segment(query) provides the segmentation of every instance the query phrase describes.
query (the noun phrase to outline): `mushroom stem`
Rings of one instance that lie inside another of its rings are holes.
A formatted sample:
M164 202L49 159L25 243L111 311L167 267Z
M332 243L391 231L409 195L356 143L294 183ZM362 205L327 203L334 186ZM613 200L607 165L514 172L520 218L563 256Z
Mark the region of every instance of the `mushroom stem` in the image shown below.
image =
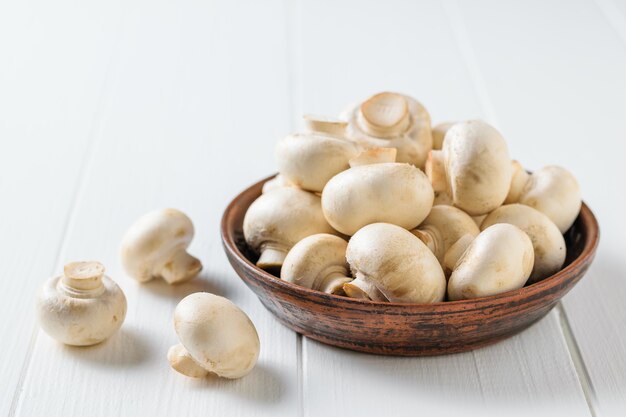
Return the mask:
M170 284L177 284L188 280L192 278L200 272L202 268L201 262L196 258L187 253L184 249L182 249L174 253L173 257L167 262L163 266L160 272L161 277Z
M344 289L343 290L344 285L352 281L353 279L342 274L340 272L331 274L324 278L324 279L319 287L319 290L328 294L343 295L345 294Z
M202 378L207 376L209 372L200 366L191 356L182 344L178 344L171 347L168 352L167 357L171 367L178 372L184 375L195 378Z
M370 148L365 150L360 153L355 157L349 160L350 167L354 167L363 165L367 165L379 163L391 163L396 161L397 148Z
M443 151L436 150L432 150L429 154L425 167L426 174L430 180L434 191L437 192L447 192L447 185L446 174L443 155Z
M287 255L288 251L274 246L267 245L263 245L260 249L260 256L256 264L259 268L264 269L278 268L283 264L284 260Z
M361 275L357 273L357 278L343 285L343 289L348 297L353 298L377 301L389 301L380 291L377 287L368 281Z
M414 229L410 232L417 237L428 247L431 252L437 256L438 250L437 240L431 231L423 229L419 230L418 229Z
M305 115L303 118L307 130L313 133L320 133L342 138L346 136L346 129L348 125L347 121L342 120L330 117L310 115Z
M399 135L406 131L409 126L411 121L407 100L400 94L385 92L373 96L362 104L358 116L359 123L365 131L373 136L380 138L391 138Z
M451 246L445 254L443 264L445 276L449 276L454 269L458 261L469 246L475 237L470 234L465 234Z
M104 267L100 262L91 261L89 262L73 262L64 266L64 274L59 283L62 288L69 292L92 293L98 293L104 291L104 287L102 281L104 274Z

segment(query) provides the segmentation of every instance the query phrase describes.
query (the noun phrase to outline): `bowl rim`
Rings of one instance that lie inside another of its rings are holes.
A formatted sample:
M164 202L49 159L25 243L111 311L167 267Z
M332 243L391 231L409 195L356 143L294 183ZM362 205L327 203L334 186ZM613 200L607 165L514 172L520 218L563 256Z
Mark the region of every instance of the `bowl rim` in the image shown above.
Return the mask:
M273 174L251 185L235 196L225 209L221 221L221 237L224 248L231 255L238 260L240 265L248 271L250 275L262 278L265 283L297 296L309 299L318 299L325 304L331 302L363 307L391 309L396 308L402 309L421 310L431 312L435 310L450 310L457 311L477 308L477 304L504 304L518 301L550 290L561 285L577 276L576 271L585 266L590 264L598 246L600 233L598 221L590 208L583 201L578 217L582 218L583 227L587 232L583 250L570 264L556 273L540 281L521 288L494 295L470 299L451 301L444 301L427 304L388 302L357 299L330 294L297 285L283 280L258 267L247 259L236 245L234 235L234 227L230 228L229 220L234 209L240 205L240 201L255 188L260 188L266 182L273 178L278 174Z

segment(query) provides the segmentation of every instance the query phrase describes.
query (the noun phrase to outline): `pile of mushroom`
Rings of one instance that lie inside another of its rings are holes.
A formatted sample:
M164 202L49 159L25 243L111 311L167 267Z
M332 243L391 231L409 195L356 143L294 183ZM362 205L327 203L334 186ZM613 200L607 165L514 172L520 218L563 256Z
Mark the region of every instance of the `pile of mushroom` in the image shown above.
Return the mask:
M249 247L259 255L258 266L291 283L330 294L379 302L428 303L476 298L498 294L538 282L558 272L564 265L566 254L564 234L576 220L582 204L579 186L571 173L560 167L548 166L531 173L526 172L520 163L511 159L506 141L497 129L480 120L440 123L432 128L428 110L414 98L399 93L382 92L352 106L338 118L305 116L305 132L292 134L279 141L276 150L279 174L264 185L263 194L250 206L244 221L244 237Z

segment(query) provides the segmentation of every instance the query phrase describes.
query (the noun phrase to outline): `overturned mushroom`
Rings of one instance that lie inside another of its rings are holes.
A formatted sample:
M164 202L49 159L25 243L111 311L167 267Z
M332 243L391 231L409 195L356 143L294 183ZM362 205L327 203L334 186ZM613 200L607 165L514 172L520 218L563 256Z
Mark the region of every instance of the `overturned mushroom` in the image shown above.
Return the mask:
M441 205L433 207L430 213L417 229L412 230L412 233L422 240L435 255L442 266L444 265L444 258L449 249L461 238L466 235L473 237L477 236L480 231L478 227L470 216L461 210L451 206Z
M275 189L262 195L254 201L245 214L243 225L244 236L247 243L252 249L260 254L257 264L260 268L267 269L279 268L290 249L299 241L308 236L319 233L336 233L326 220L322 212L320 197L312 193L293 187Z
M255 327L246 314L228 299L208 293L200 293L189 295L181 300L175 309L174 324L180 343L171 347L167 355L171 368L184 375L196 378L204 377L211 373L230 379L241 378L250 372L256 364L260 349L260 342Z
M39 293L37 303L37 311L40 324L43 330L53 338L67 345L84 346L94 345L101 342L109 337L120 328L125 318L127 307L126 299L121 289L112 279L104 274L104 266L98 262L75 262L65 265L63 276L54 277L46 282Z
M353 142L345 139L345 130L347 123L339 120L310 116L305 116L308 132L292 134L279 141L276 148L276 157L280 174L287 183L295 185L303 189L314 192L321 192L328 180L338 173L349 168L348 161L360 152L359 146Z
M186 252L194 236L194 227L188 216L176 209L169 208L150 212L142 216L133 224L122 239L120 256L123 267L130 276L141 282L146 282L156 277L160 277L170 284L177 284L191 279L201 271L202 265L198 259Z
M398 149L397 161L410 163L423 169L428 153L432 147L431 123L429 114L422 104L408 96L396 93L384 92L375 95L345 112L343 116L349 121L348 136L357 143L365 148L386 147L394 147Z
M507 201L511 203L520 203L534 208L546 215L556 224L561 233L565 233L572 225L579 214L582 203L580 188L576 179L570 172L560 166L546 166L528 175L520 165L515 169L518 174L518 179L511 183Z
M357 157L355 166L334 176L327 184L322 193L322 206L325 217L334 228L343 234L352 235L363 226L372 223L382 222L395 224L407 229L412 229L424 220L432 208L434 196L432 188L427 178L422 171L410 164L389 162L360 165L362 157ZM373 150L368 150L367 162L376 162L371 154ZM389 152L383 151L377 155L385 159L389 157Z
M348 296L355 298L407 303L432 303L442 301L445 295L446 281L442 268L433 253L418 238L408 231L395 225L384 223L375 223L363 227L349 240L346 257L355 279L344 285L344 290Z
M511 184L511 164L506 143L498 131L486 123L476 120L458 123L451 127L446 134L442 151L434 150L430 152L426 167L426 172L432 184L434 191L438 193L444 192L450 195L453 205L460 208L472 216L485 214L503 204Z
M455 265L448 283L448 298L452 300L471 299L498 294L523 287L527 281L533 268L534 256L532 243L528 235L517 227L509 224L502 223L493 225L487 228L474 238Z
M519 204L503 205L493 211L486 217L481 226L482 231L495 223L508 223L516 226L529 235L534 249L534 266L528 282L534 283L559 271L563 265L566 255L566 246L564 238L557 227L547 216L531 207Z
M337 236L328 234L316 234L307 237L298 242L289 252L281 269L281 279L305 287L332 294L343 294L343 284L352 281L346 259L346 251L348 243L343 239Z

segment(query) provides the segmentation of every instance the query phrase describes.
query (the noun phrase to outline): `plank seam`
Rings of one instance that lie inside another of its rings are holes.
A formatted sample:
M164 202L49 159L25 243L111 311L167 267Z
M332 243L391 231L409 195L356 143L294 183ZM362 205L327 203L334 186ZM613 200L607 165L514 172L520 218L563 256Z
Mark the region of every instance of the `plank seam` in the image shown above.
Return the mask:
M606 20L608 21L611 27L615 30L622 41L626 44L626 18L623 14L615 4L613 0L595 0L596 5L599 7Z
M555 308L557 313L565 341L573 364L576 372L586 401L592 417L601 417L599 407L595 390L586 365L584 361L578 344L572 331L570 323L563 305L560 301Z
M102 83L102 91L97 101L93 124L87 137L88 144L78 171L78 176L72 194L72 204L64 220L63 231L55 256L54 268L51 272L51 276L59 269L62 263L62 258L66 252L70 236L74 226L78 204L85 190L96 152L97 146L101 138L102 121L108 92L111 74L118 56L119 35L114 41L113 52ZM14 417L18 412L24 390L24 384L29 373L33 355L39 332L39 327L37 323L33 323L33 328L24 360L8 413L8 417Z

